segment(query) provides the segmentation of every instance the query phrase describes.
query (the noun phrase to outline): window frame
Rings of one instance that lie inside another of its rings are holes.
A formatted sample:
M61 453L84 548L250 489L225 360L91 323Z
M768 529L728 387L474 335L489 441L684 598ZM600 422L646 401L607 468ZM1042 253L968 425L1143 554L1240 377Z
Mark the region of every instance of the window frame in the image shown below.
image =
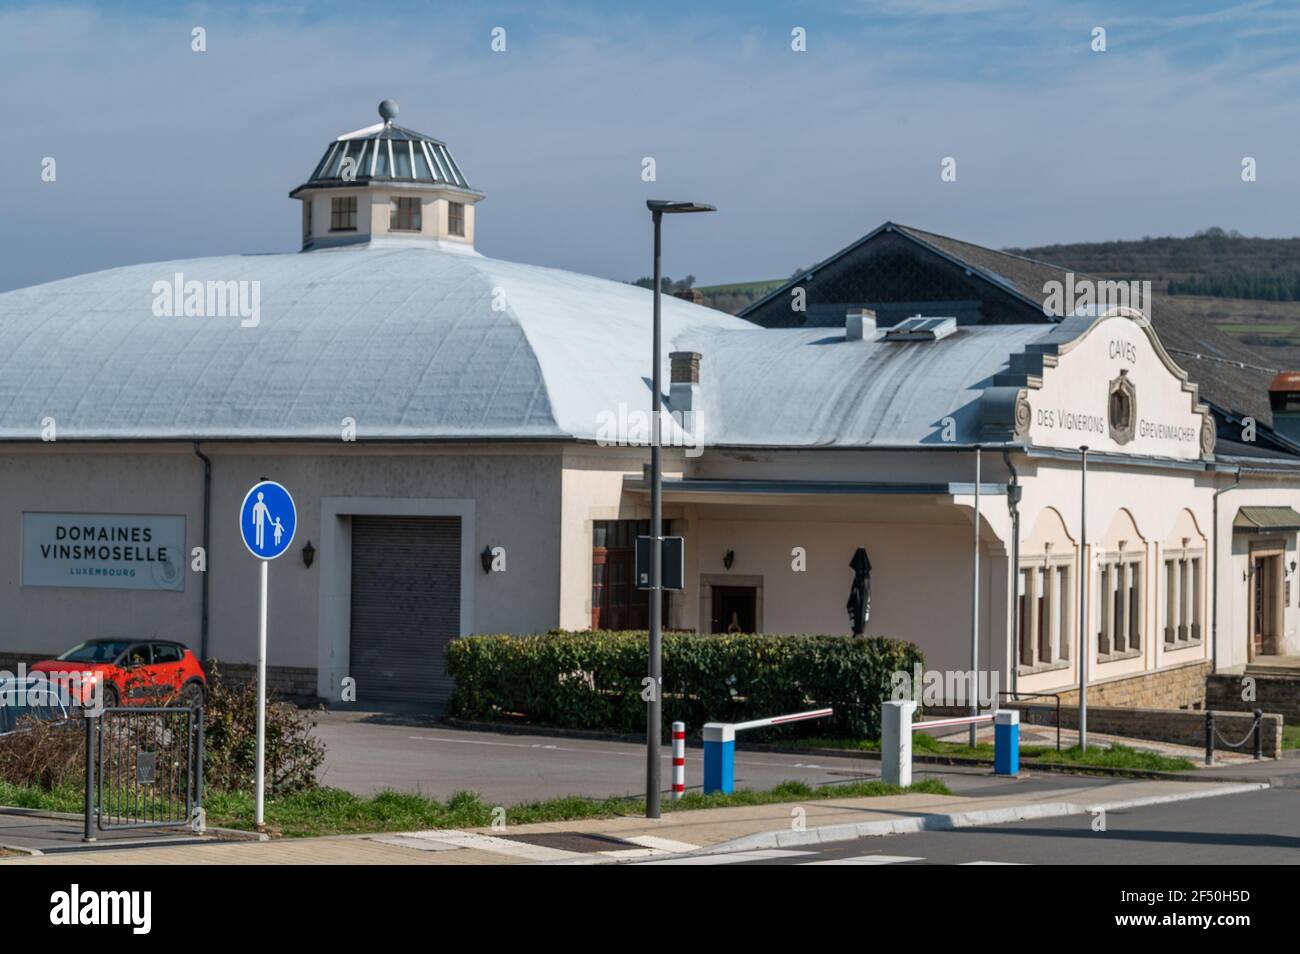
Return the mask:
M1144 651L1144 628L1146 604L1145 569L1145 554L1143 550L1121 551L1098 559L1094 578L1096 597L1093 603L1095 614L1093 633L1095 640L1095 662L1102 663L1140 657ZM1122 628L1122 632L1116 630L1117 623Z
M1204 600L1206 563L1204 546L1164 547L1161 556L1160 602L1161 610L1160 630L1163 648L1168 652L1202 645L1204 636ZM1170 585L1175 579L1176 574L1177 590ZM1176 619L1176 623L1171 625L1171 619Z
M1075 558L1073 553L1054 556L1047 554L1021 558L1017 577L1016 612L1020 621L1016 656L1018 673L1022 675L1068 668L1071 664L1076 625L1073 607L1076 597L1074 591ZM1045 619L1049 625L1045 635L1042 624Z
M358 217L358 196L337 196L331 197L331 211L330 232L356 232ZM346 222L350 220L351 225L340 225L339 222ZM350 209L346 206L350 203Z
M466 232L465 209L465 203L448 200L448 234L457 237L465 237Z
M422 231L422 205L419 196L390 196L389 232L407 232L418 233ZM401 224L404 218L407 222L406 226Z

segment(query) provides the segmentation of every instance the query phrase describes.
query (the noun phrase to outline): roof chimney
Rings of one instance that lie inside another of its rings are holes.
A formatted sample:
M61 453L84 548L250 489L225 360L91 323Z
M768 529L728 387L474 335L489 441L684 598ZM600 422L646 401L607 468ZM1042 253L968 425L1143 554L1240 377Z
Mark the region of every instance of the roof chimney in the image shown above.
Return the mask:
M672 412L690 412L698 409L700 397L700 363L702 355L696 352L686 351L670 352L670 376L669 407Z
M876 327L876 314L874 310L863 308L853 310L848 310L846 317L846 340L863 340L868 334L874 334Z

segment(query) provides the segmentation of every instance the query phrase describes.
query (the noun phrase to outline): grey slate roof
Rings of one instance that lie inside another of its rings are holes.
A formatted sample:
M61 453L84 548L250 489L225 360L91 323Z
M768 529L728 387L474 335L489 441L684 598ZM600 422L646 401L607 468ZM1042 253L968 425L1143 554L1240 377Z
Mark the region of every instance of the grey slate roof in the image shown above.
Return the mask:
M1168 352L1199 386L1201 399L1222 410L1254 417L1257 422L1271 427L1272 416L1267 393L1268 384L1276 372L1261 355L1215 328L1212 323L1187 314L1168 296L1154 294L1150 318ZM1064 282L1067 270L1053 264L992 249L906 225L886 222L850 245L838 251L741 311L741 318L757 312L769 301L788 294L788 289L847 256L888 229L909 238L920 247L963 266L1024 304L1026 315L1041 314L1045 297L1042 286L1049 281ZM1079 272L1075 277L1090 277Z
M1201 398L1223 409L1252 416L1259 422L1271 426L1272 416L1266 389L1276 370L1268 367L1268 359L1219 330L1211 322L1186 314L1170 296L1154 293L1150 317L1162 342L1175 360L1199 386ZM898 230L970 265L994 281L1004 280L1040 308L1045 296L1042 290L1047 281L1064 281L1067 270L1058 266L1013 254L994 250L908 226L897 225Z
M677 347L701 353L702 417L705 444L821 446L889 446L942 444L945 417L952 416L956 427L950 439L961 445L981 441L980 397L998 372L1007 367L1009 355L1051 332L1052 327L1039 325L966 326L938 342L885 342L881 331L863 340L846 341L844 334L828 328L731 330L689 332L677 340Z

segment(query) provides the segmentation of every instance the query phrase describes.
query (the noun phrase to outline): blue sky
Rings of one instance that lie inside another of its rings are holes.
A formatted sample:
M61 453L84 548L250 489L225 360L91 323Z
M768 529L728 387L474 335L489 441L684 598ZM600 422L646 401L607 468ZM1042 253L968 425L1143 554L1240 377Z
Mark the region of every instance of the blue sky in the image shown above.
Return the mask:
M220 254L295 250L299 212L286 193L306 178L333 135L374 122L379 99L397 99L402 123L447 141L472 184L488 194L479 208L479 250L489 255L629 280L648 272L647 197L699 199L719 205L720 213L672 222L665 253L668 274L694 273L702 283L788 276L890 219L995 247L1189 233L1212 224L1266 237L1297 234L1294 212L1300 193L1300 4L1293 2L1066 3L1049 0L839 0L821 3L521 3L347 2L168 4L0 4L0 168L7 235L0 261L0 290L130 263ZM1258 182L1242 183L1239 164L1246 155L1258 161ZM193 26L207 29L207 53L189 50ZM57 182L41 182L41 159L57 159ZM490 51L490 31L506 28L507 52ZM957 181L941 182L940 161L957 159ZM656 159L658 182L640 180L644 156ZM807 53L790 50L794 27L807 30ZM1106 29L1107 52L1090 50L1092 28Z

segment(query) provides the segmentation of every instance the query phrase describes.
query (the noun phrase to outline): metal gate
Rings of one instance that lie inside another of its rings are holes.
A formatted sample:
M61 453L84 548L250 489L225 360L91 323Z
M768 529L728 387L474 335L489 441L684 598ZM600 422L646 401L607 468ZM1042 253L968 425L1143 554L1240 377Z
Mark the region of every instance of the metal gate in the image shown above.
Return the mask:
M203 710L178 707L121 707L104 709L99 716L85 716L86 746L85 841L94 840L93 828L103 831L190 826L202 831Z
M445 653L448 643L460 633L461 522L459 517L354 515L352 519L350 648L349 673L356 681L357 700L438 703L449 700L454 685L446 669Z

